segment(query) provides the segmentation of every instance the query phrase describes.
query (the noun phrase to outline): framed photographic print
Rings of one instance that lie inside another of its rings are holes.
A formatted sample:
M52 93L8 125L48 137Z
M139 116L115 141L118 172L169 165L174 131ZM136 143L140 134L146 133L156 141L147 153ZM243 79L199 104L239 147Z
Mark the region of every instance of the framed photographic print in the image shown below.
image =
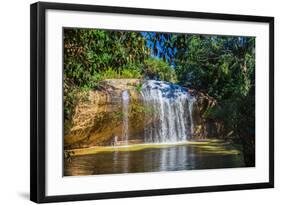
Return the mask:
M40 2L31 5L31 171L30 184L31 200L37 203L129 197L265 188L272 188L274 184L274 17L266 17L134 8Z

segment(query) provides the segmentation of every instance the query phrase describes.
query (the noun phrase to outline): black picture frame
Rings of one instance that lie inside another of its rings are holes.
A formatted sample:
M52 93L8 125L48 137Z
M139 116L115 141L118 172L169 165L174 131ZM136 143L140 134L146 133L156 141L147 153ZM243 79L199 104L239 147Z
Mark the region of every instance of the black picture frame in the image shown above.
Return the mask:
M31 5L30 10L30 199L35 202L39 203L84 200L91 200L117 198L161 195L180 194L204 192L239 190L251 189L270 188L274 188L274 18L261 16L235 15L211 13L194 12L150 9L136 8L115 7L91 5L73 4L55 3L39 2ZM46 70L45 66L46 62L45 56L46 12L49 9L57 10L78 11L113 13L160 16L202 19L227 20L254 22L261 22L269 24L269 117L269 181L258 183L240 184L213 186L194 187L182 188L175 188L151 190L136 190L120 192L94 193L52 196L46 196L45 188L46 184L46 167L45 163L46 129L45 125L46 109L46 99L45 95L46 83L45 76Z

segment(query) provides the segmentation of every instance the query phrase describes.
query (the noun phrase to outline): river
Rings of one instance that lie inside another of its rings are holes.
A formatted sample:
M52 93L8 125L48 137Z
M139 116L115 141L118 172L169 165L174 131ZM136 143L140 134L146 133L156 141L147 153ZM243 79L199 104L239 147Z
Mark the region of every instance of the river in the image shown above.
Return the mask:
M149 144L115 147L111 147L93 148L93 154L86 154L74 156L64 159L64 175L68 176L91 175L108 174L135 173L142 172L151 172L174 171L221 168L231 168L244 167L243 157L239 150L230 143L218 140L210 140L206 141L197 141L174 144Z

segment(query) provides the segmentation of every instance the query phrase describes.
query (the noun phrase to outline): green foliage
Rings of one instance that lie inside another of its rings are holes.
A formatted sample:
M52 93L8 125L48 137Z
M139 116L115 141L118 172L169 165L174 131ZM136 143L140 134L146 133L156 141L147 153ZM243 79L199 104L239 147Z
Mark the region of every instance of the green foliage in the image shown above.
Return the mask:
M176 82L176 74L174 68L173 68L167 63L159 59L155 58L150 58L145 61L144 70L144 75L152 79L164 80L165 81Z
M64 29L64 95L65 119L69 119L71 115L71 110L74 104L73 97L74 90L85 89L93 89L98 87L100 81L106 78L141 78L141 71L140 69L144 60L149 55L149 50L145 45L145 40L140 33L134 32L113 31L93 29L71 29Z
M178 78L181 84L194 88L215 98L218 104L214 107L205 110L204 117L216 121L223 122L225 133L231 133L232 137L242 143L244 151L245 159L247 165L252 165L254 154L255 116L255 37L233 37L215 36L189 35L181 42L185 45L175 55L176 71Z
M136 89L138 93L141 93L142 88L142 84L140 83L139 82L136 86Z
M141 72L140 70L134 69L125 68L123 69L119 69L117 70L110 67L109 68L99 73L100 77L100 80L109 79L119 79L140 78L142 77Z
M128 67L123 69L121 72L121 76L123 76L120 78L138 78L136 79L142 78L141 69L140 70L141 66L136 66L132 65Z
M95 87L101 78L97 77L99 73L105 71L109 68L117 72L121 77L123 69L129 69L133 74L129 75L129 71L125 70L123 75L128 77L137 76L136 65L141 65L150 52L145 45L145 40L140 33L136 32L111 31L107 30L86 29L64 29L64 69L65 83L80 86ZM114 74L109 70L107 74Z
M176 70L180 82L184 84L188 82L191 86L202 91L219 100L227 99L234 96L247 95L253 82L254 62L254 38L249 37L247 38L234 37L212 36L191 35L185 40L186 50L176 53L175 60L177 65ZM184 57L185 61L182 60Z
M144 105L137 103L133 103L130 105L130 109L129 113L131 114L129 114L132 119L138 119L140 115L141 116L147 115L152 115L154 110L154 108L150 106Z
M115 121L119 121L123 118L124 114L122 111L115 111L113 117Z
M81 87L72 87L70 90L69 88L65 86L64 88L64 92L68 94L64 94L64 119L65 127L66 127L65 131L68 131L69 126L71 126L71 124L69 124L69 121L74 113L73 113L75 105L77 104L79 100L83 101L87 101L88 97L88 92L89 88L85 87L79 88Z
M116 70L113 70L110 66L109 68L102 72L100 72L101 78L102 79L109 79L120 78L120 71Z
M189 87L207 94L217 101L216 106L206 109L204 115L206 119L222 122L226 133L230 133L240 141L244 147L245 152L254 153L251 149L254 143L253 137L255 132L255 37L224 36L144 32L133 32L92 29L64 29L64 106L65 120L70 119L75 102L75 95L84 90L94 89L98 87L101 80L112 78L145 78L176 82L183 86ZM146 112L141 108L135 108L135 113ZM140 93L142 84L136 85L136 90Z

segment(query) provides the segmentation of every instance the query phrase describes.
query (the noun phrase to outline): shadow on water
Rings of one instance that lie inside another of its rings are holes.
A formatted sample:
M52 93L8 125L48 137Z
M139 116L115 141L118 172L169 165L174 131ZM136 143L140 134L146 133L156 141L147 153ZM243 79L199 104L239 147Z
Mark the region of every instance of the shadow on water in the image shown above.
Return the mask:
M64 172L65 176L90 175L103 174L132 173L147 172L175 171L186 170L204 169L225 168L244 167L243 157L234 147L224 143L218 144L203 143L201 144L190 144L176 145L158 148L150 148L152 147L131 151L125 151L115 150L107 152L99 152L94 154L77 156L74 157L70 160L65 160Z

